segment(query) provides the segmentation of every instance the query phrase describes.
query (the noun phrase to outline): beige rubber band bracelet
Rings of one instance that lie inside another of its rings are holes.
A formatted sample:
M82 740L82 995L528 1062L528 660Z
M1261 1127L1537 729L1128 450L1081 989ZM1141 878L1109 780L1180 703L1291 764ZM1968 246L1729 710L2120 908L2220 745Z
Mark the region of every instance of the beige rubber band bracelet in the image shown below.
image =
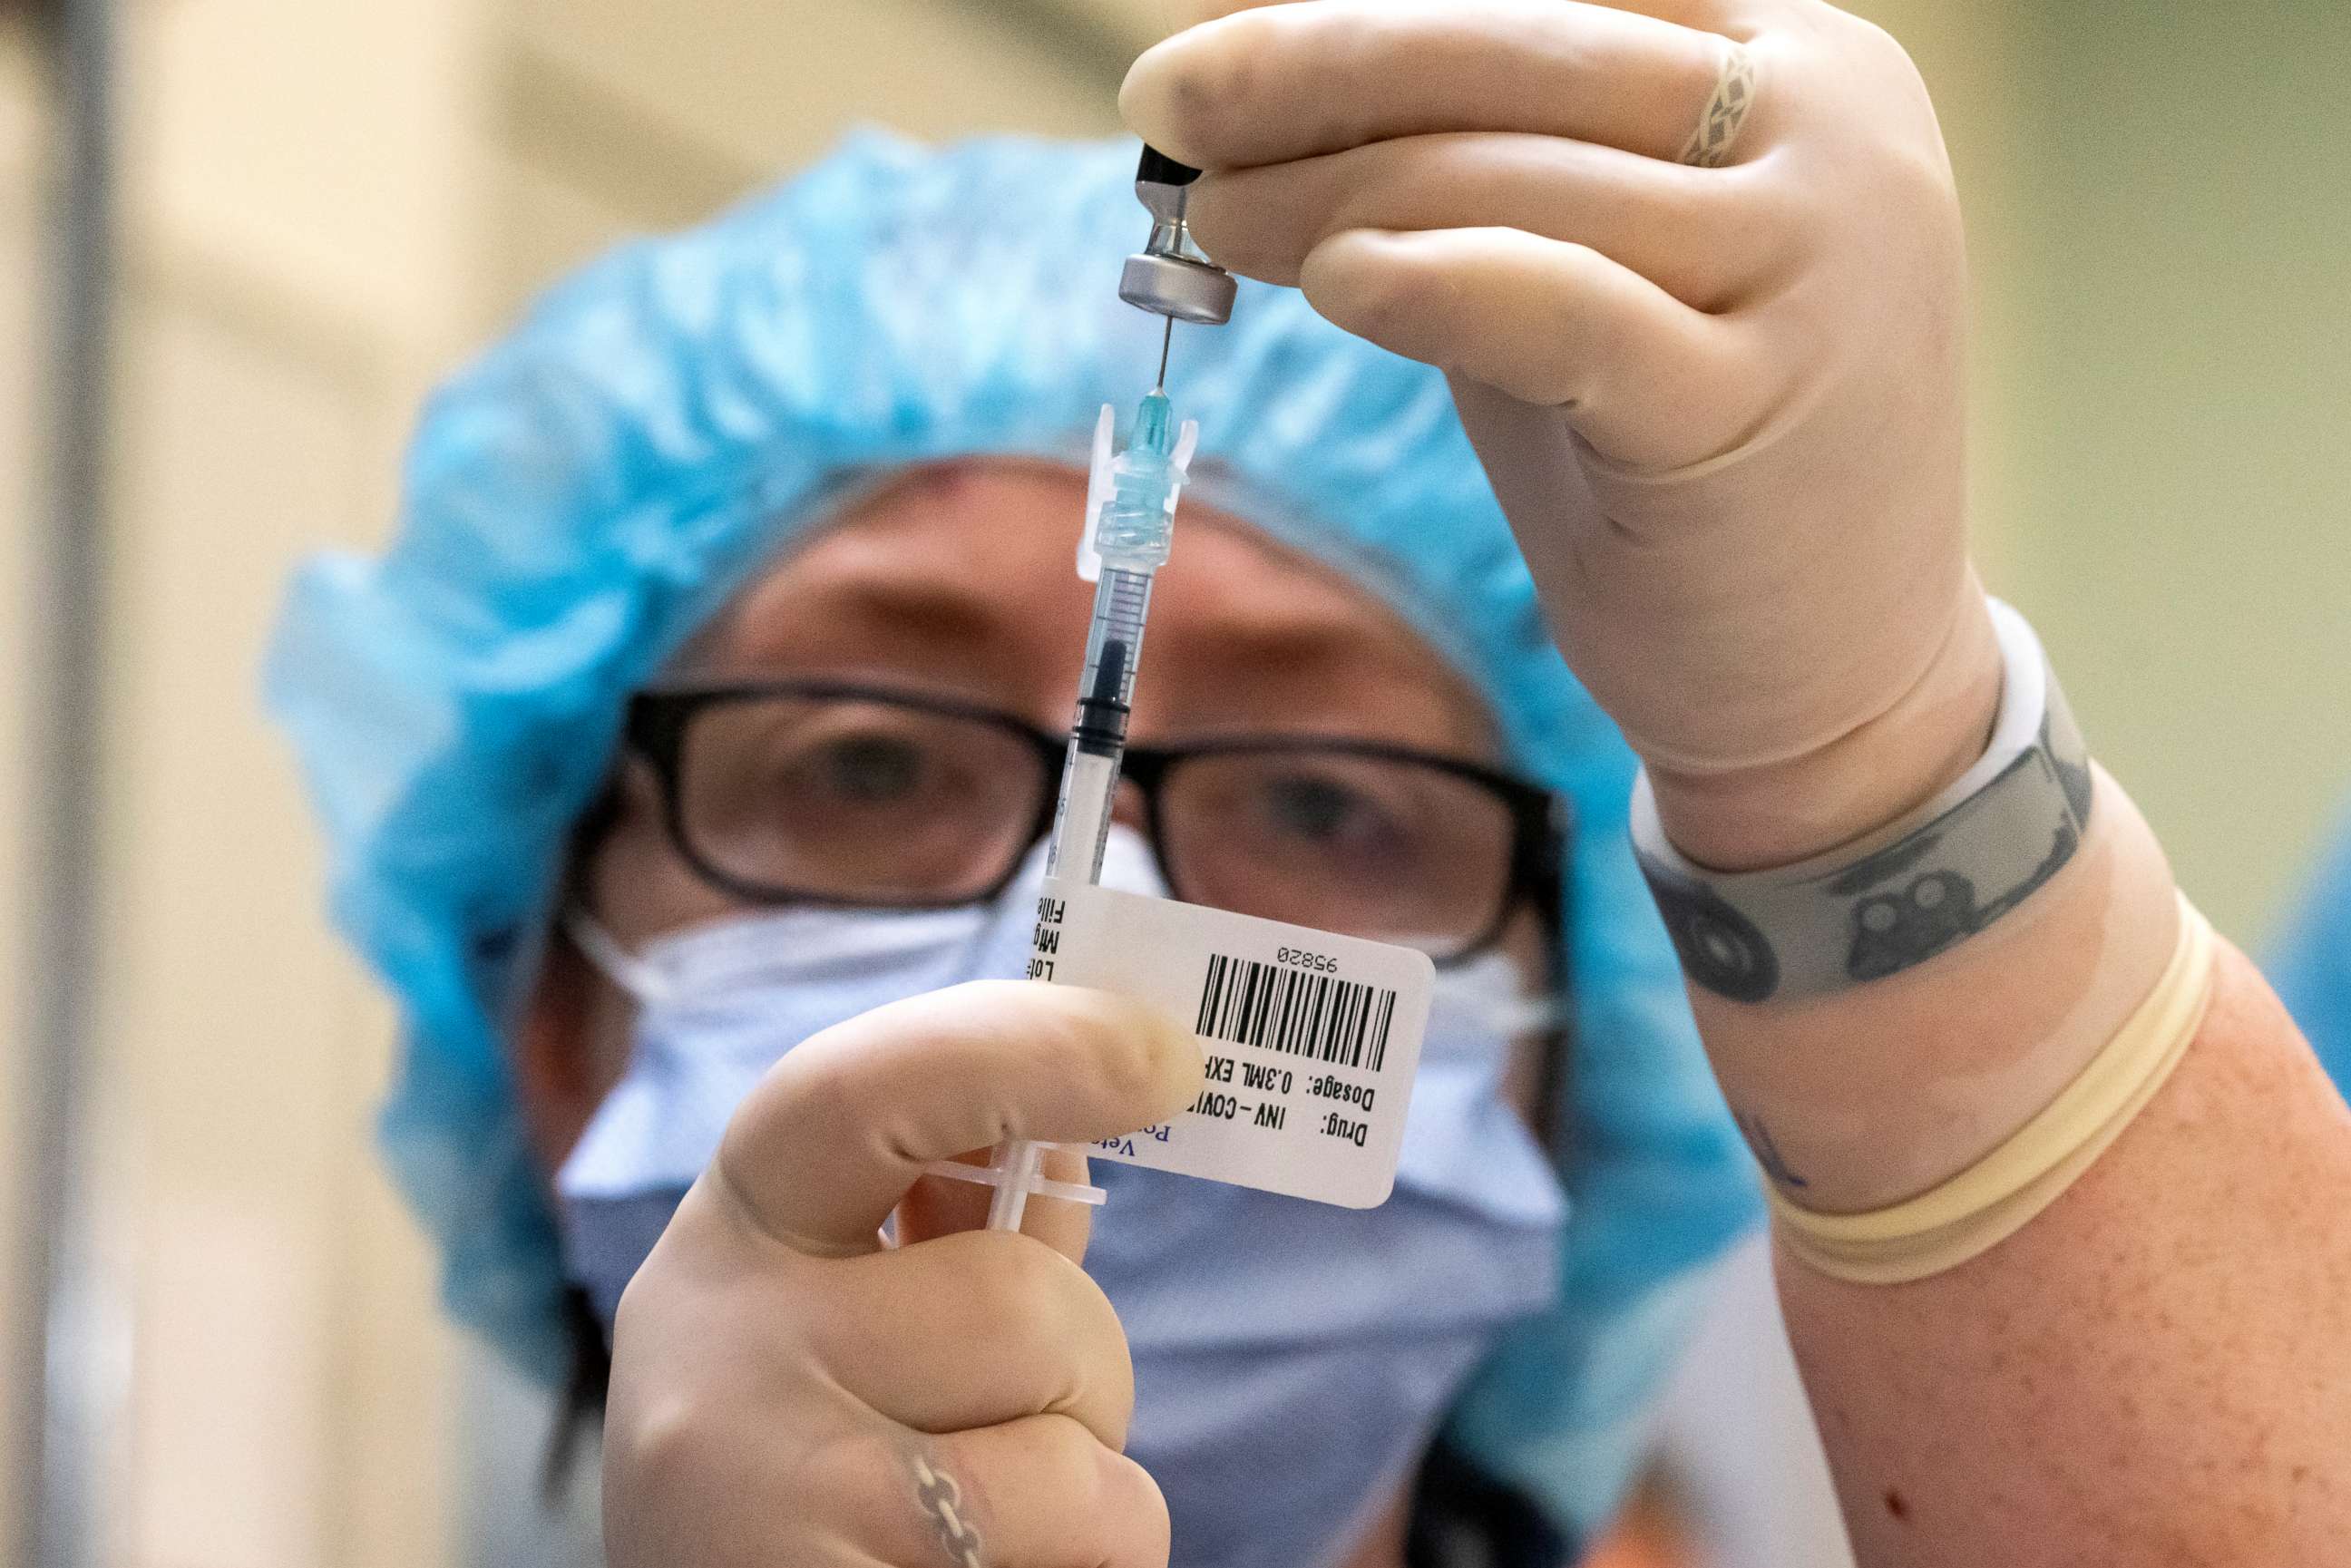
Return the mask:
M1765 1184L1782 1245L1812 1268L1834 1278L1865 1284L1892 1284L1923 1279L1965 1263L2015 1233L2053 1202L2106 1149L2164 1084L2200 1026L2210 1000L2216 939L2210 925L2181 894L2176 950L2152 990L2098 1055L2047 1106L1980 1160L1928 1192L1891 1207L1861 1214L1829 1215L1799 1208L1769 1183Z

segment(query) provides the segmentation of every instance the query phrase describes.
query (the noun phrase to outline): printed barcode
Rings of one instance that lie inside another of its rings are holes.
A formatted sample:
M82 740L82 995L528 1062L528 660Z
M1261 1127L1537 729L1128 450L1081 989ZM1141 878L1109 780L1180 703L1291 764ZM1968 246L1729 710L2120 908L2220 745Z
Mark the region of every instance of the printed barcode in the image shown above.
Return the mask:
M1201 1037L1298 1055L1330 1064L1380 1071L1397 999L1397 992L1297 969L1211 954L1203 987L1195 1031Z

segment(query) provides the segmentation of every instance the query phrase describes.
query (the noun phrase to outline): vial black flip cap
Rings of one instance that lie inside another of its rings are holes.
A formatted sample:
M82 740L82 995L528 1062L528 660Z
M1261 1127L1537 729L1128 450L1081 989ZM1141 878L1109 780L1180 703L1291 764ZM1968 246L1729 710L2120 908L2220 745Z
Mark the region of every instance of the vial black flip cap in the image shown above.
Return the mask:
M1179 162L1146 144L1143 148L1136 176L1137 182L1176 186L1187 185L1199 178L1202 171Z

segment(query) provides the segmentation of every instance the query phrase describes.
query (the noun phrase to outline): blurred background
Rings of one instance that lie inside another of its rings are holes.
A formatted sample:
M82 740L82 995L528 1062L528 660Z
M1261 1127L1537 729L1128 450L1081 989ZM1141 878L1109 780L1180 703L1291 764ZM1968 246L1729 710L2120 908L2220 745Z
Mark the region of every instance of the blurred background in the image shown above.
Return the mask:
M75 724L98 748L99 847L90 1215L112 1420L96 1470L105 1563L148 1568L349 1568L564 1561L577 1536L526 1525L541 1419L526 1394L437 1322L426 1255L374 1167L367 1126L391 1053L391 1018L324 926L318 862L288 760L256 711L255 664L279 586L298 553L378 538L393 511L398 446L419 395L550 278L624 235L682 225L807 160L861 119L939 138L982 129L1114 135L1113 89L1131 56L1183 19L1178 0L157 0L118 8L119 264L105 478L113 535L102 682ZM2324 0L2242 7L1878 0L1859 7L1907 42L1938 97L1969 206L1979 297L1977 510L1992 581L2042 626L2095 745L2166 836L2186 884L2229 935L2259 945L2351 783L2351 330L2347 6ZM28 657L49 591L38 570L57 279L46 238L59 119L40 26L0 4L0 1001L26 1019L35 770L54 757ZM1747 1563L1803 1566L1839 1560L1785 1385L1712 1416L1786 1501L1746 1519ZM26 1028L7 1030L0 1198L16 1215L38 1109L24 1103ZM1771 1354L1753 1258L1701 1365L1752 1366ZM23 1327L21 1247L0 1262L0 1322ZM1669 1468L1656 1496L1706 1488L1704 1458ZM1681 1401L1703 1417L1719 1381L1698 1372Z

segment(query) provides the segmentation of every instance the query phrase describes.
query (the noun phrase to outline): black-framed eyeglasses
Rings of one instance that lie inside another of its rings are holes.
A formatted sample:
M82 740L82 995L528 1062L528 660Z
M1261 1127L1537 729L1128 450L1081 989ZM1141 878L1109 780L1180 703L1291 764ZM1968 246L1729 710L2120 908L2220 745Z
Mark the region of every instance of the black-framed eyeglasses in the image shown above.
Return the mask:
M665 831L683 861L712 886L747 903L914 908L964 904L997 896L1050 827L1066 738L1001 711L935 695L856 682L805 680L701 685L645 691L631 701L623 744L649 765L659 785ZM1141 794L1144 831L1174 894L1191 902L1346 934L1416 944L1444 963L1490 946L1521 906L1554 914L1565 869L1565 804L1554 794L1490 766L1382 742L1273 733L1126 748L1123 776Z

